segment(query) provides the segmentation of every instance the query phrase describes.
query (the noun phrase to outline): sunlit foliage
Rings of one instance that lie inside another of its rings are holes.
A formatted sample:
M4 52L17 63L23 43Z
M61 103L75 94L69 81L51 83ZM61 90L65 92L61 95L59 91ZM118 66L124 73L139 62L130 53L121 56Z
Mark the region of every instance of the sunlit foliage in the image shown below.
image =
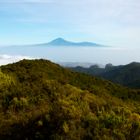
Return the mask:
M5 140L37 140L87 140L134 140L140 139L140 90L133 90L116 85L108 81L106 81L83 74L76 73L61 67L60 66L45 60L24 60L17 63L1 67L0 76L0 139Z

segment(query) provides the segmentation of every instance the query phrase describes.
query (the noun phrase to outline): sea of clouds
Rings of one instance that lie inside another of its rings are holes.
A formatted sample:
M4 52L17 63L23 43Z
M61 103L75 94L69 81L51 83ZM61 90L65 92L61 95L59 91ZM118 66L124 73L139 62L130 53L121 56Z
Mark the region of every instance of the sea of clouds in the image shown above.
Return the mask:
M34 59L34 58L28 56L16 55L10 55L4 54L0 54L0 65L5 65L11 63L17 62L24 59L31 59L29 60Z

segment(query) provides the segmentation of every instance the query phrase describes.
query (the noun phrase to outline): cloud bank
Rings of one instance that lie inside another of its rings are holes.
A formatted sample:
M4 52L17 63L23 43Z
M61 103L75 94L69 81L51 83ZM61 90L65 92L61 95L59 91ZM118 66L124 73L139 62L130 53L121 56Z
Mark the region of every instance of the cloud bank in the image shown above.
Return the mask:
M4 54L0 54L0 65L5 65L11 63L17 62L24 59L31 59L29 60L34 59L34 58L28 56L16 55L10 55Z

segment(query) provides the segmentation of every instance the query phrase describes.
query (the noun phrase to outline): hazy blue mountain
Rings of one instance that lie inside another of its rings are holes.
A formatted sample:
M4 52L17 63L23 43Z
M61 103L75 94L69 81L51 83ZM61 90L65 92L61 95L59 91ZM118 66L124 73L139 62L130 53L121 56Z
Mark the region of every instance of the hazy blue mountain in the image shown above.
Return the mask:
M53 40L52 41L47 43L41 44L39 45L52 46L104 46L102 45L90 42L74 42L68 41L62 38L58 38Z

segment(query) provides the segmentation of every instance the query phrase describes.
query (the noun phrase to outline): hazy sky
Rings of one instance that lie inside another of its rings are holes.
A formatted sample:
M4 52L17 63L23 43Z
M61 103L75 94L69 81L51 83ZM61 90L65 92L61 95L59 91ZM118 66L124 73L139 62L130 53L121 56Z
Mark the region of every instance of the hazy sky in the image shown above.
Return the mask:
M140 47L140 1L138 0L84 0L0 0L0 45L26 44L46 42L58 37L62 37L68 40L77 41L91 41L106 45L123 47Z

